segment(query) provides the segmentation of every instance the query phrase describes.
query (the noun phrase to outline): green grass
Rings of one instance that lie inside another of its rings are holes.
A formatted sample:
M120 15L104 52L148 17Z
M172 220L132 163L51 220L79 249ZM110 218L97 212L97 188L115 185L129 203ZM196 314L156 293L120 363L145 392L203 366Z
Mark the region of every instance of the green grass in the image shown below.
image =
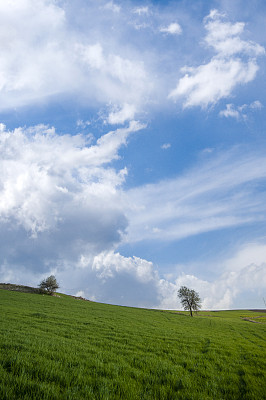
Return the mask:
M194 319L181 313L114 306L79 300L63 295L57 297L4 290L0 290L0 399L139 399L193 399L197 400L216 399L249 399L260 400L266 398L265 369L265 355L266 323L252 323L241 318L257 317L264 314L246 311L200 312Z

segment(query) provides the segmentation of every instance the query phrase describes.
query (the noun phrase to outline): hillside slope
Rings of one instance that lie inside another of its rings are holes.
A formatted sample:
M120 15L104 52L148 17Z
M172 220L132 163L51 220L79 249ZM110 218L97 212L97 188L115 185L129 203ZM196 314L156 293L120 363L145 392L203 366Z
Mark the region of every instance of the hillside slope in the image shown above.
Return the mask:
M0 290L0 399L7 399L196 399L263 399L266 393L265 376L265 354L266 324L254 324L242 318L253 318L254 313L247 311L236 311L200 313L194 318L171 312L114 306L79 300L63 295L56 297L4 290Z

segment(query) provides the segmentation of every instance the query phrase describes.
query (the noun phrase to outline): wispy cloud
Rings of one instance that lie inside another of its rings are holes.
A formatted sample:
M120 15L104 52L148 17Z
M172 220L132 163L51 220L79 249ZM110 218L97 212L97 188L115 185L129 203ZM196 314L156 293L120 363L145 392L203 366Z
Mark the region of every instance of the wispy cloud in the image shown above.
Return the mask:
M225 110L221 110L219 113L219 115L227 118L230 117L238 119L240 118L240 114L239 110L235 109L235 106L232 104L227 104Z
M227 117L235 118L238 120L246 120L248 117L248 113L251 111L261 110L263 107L262 103L257 100L249 104L244 104L240 106L236 106L233 104L226 104L226 109L219 112L219 116L229 118Z
M210 231L265 220L265 191L255 184L266 180L266 162L265 155L261 152L253 154L244 149L237 148L222 154L212 153L210 160L181 176L174 179L164 181L129 190L128 197L129 210L127 214L129 221L127 241L153 240L175 240Z
M82 119L78 119L76 123L76 125L79 129L80 128L84 129L91 125L91 122L87 120L88 121L83 121Z
M133 9L133 13L140 15L138 16L142 15L146 15L149 14L150 11L148 6L143 6L141 7L137 7Z
M253 102L249 105L249 108L256 110L261 110L263 108L263 104L258 100L257 100Z
M164 150L166 150L170 148L171 146L171 144L169 143L165 143L160 147Z
M107 10L111 10L112 12L119 13L121 9L121 7L113 2L114 1L110 1L106 3L103 7L103 8Z

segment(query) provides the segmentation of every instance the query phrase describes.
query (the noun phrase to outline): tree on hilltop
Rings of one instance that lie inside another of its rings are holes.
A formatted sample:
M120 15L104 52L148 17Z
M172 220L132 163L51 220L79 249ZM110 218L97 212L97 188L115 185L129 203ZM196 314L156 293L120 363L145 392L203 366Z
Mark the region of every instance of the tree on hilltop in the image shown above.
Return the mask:
M39 285L40 289L46 292L51 295L59 288L59 286L54 275L52 275L41 281L41 283Z
M190 311L190 314L192 318L193 316L193 311L198 311L201 307L201 300L198 293L192 289L190 289L184 286L182 286L178 291L178 296L184 309Z

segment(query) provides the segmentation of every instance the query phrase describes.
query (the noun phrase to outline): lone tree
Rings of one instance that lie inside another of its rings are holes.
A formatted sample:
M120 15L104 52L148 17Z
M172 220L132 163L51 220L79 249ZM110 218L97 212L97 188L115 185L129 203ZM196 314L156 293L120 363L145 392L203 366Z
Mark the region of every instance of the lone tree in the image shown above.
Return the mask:
M54 275L51 275L42 281L39 285L39 286L41 290L46 292L51 295L59 288L59 286Z
M198 293L195 291L184 286L182 286L178 291L178 297L180 298L182 306L183 306L184 310L186 310L190 311L190 314L192 318L193 316L193 311L198 311L201 307L201 300Z

